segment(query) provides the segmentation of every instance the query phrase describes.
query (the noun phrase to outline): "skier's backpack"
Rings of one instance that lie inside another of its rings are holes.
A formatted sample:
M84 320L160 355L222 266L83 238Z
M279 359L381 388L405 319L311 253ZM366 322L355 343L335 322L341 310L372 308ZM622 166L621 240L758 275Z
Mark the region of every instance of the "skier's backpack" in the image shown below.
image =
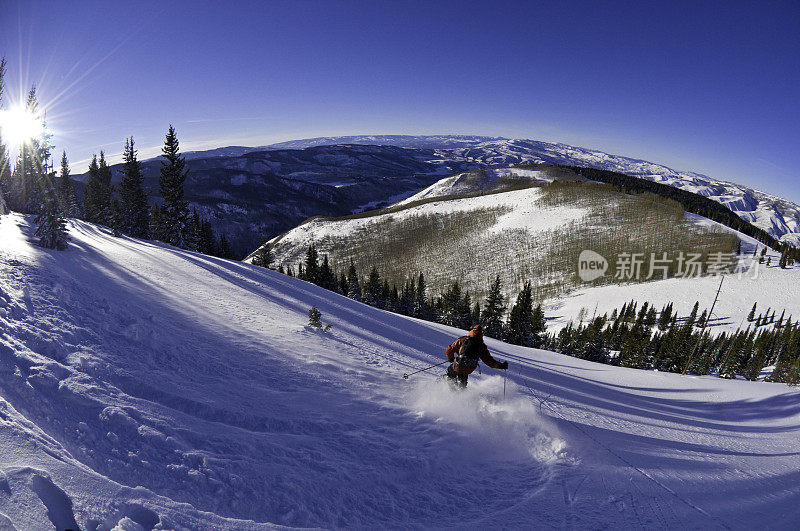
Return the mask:
M478 365L482 341L472 336L466 336L466 337L458 353L455 358L455 362L458 366L459 369L474 370Z

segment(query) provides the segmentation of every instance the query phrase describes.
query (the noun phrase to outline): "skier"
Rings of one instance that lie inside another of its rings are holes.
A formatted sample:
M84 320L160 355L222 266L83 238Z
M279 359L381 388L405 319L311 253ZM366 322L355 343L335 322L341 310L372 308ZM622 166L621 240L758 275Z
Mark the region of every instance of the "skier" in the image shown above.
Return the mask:
M499 362L491 356L487 347L483 341L483 327L479 324L472 327L467 336L461 337L447 347L446 352L447 359L450 363L444 376L452 384L456 384L463 388L467 386L468 375L474 371L478 364L478 358L488 366L497 369L508 369L508 361Z

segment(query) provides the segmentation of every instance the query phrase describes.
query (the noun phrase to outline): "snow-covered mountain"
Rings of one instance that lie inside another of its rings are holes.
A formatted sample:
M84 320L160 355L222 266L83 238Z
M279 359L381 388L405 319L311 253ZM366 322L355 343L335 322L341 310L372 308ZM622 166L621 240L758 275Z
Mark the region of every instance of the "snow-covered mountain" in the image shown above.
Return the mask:
M435 159L433 151L386 146L356 145L335 145L295 149L254 150L250 148L222 148L208 152L196 152L187 158L189 177L185 184L185 194L191 206L211 222L217 232L224 232L238 256L244 256L263 241L293 227L311 216L320 215L337 216L364 209L379 207L412 194L446 174L475 167L475 165ZM158 179L161 163L158 158L143 162L145 186L150 192L152 202L158 201ZM115 184L121 177L121 165L113 165ZM84 174L77 178L83 183L88 176Z
M700 174L676 171L662 165L563 144L489 137L444 135L433 136L373 135L368 136L326 137L294 141L253 148L234 146L186 154L191 177L186 184L186 194L191 204L213 223L216 229L226 233L238 254L242 256L256 248L264 239L270 239L314 215L337 216L386 205L407 197L432 184L444 176L475 169L538 163L576 165L611 170L657 181L705 195L727 206L743 218L782 240L800 246L800 207L790 201L743 186L714 179ZM159 160L154 159L144 162L146 185L151 191L153 201L157 201Z
M695 301L709 308L718 284L717 277L679 278L636 285L612 280L617 253L642 253L643 257L667 255L674 261L678 252L732 252L742 245L741 269L748 271L730 277L720 304L726 316L714 325L721 331L736 331L754 303L794 316L800 316L800 270L778 268L779 254L771 250L763 265L752 259L753 250L765 247L752 238L706 218L685 212L676 204L646 200L591 183L553 187L545 185L555 180L571 182L579 176L563 169L543 165L466 172L447 177L384 210L339 218L315 217L266 243L274 255L273 267L294 268L305 259L307 248L313 243L320 254L328 254L331 266L340 274L352 263L365 276L373 265L390 284L403 285L408 277L423 272L431 295L441 295L455 280L475 300L483 301L491 281L499 274L507 300L512 300L527 280L532 283L535 298L544 303L552 331L579 320L579 315L611 313L640 293L659 308L673 301L677 310L687 315ZM587 285L576 274L580 254L585 248L600 253L609 260L609 274ZM763 291L764 281L781 289ZM645 282L646 266L645 270L638 282Z
M284 525L310 527L535 528L794 529L800 518L800 488L797 477L800 400L786 385L653 373L601 365L556 354L486 341L495 357L511 361L506 383L498 370L472 375L467 391L456 393L436 378L438 369L403 379L402 374L442 361L444 347L463 331L383 312L269 270L109 234L108 230L74 220L68 224L72 240L66 252L47 251L32 244L32 218L10 213L0 221L0 529L253 529ZM312 304L333 327L328 333L305 327ZM763 291L783 289L766 281Z
M411 148L427 148L436 150L436 156L441 159L462 161L485 167L540 163L584 166L618 172L664 183L709 197L728 207L744 219L765 230L776 238L800 247L800 206L788 200L741 185L716 179L698 173L674 170L666 166L646 161L564 144L522 139L464 136L388 136L375 136L327 137L295 141L278 145L290 145L296 148L338 143L394 145Z
M489 142L509 140L501 137L493 137L469 135L424 135L420 136L404 135L354 135L355 136L320 137L283 142L264 146L268 149L301 149L329 145L343 144L366 145L382 145L416 149L442 149L469 148Z

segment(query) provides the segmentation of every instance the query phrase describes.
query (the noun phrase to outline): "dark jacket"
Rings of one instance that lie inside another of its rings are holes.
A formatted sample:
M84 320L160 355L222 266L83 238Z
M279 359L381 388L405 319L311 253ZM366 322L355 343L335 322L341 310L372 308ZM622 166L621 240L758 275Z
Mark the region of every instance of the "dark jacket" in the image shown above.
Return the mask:
M487 347L481 337L480 352L480 358L487 366L495 369L500 368L500 363L491 356ZM458 339L446 348L446 353L447 359L452 363L459 352L464 342L468 336L465 336ZM475 368L469 368L459 367L457 363L453 363L453 368L458 374L467 375L473 372Z

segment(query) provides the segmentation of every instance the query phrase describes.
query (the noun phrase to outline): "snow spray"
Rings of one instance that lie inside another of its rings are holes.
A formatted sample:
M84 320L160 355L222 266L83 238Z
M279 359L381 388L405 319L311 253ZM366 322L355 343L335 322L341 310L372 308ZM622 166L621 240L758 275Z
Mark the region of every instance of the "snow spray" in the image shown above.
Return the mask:
M534 404L526 394L522 393L513 381L507 384L507 394L504 400L499 399L501 386L506 387L504 378L494 375L470 380L466 389L455 388L443 380L431 381L419 381L406 395L407 406L422 418L430 419L438 424L452 428L453 433L469 438L469 445L462 445L466 452L475 453L495 454L504 458L526 460L531 458L540 462L548 462L560 459L565 456L567 446L556 427L538 413Z

